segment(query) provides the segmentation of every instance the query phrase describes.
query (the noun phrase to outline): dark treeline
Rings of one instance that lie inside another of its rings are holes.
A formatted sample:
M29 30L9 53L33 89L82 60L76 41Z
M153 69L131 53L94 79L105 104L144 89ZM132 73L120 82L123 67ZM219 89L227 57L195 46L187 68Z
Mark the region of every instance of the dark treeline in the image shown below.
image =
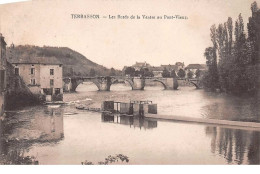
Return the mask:
M206 48L204 55L206 59L206 63L208 67L208 70L205 75L203 79L204 87L213 91L219 89L224 92L233 93L252 93L257 92L258 84L259 59L260 33L260 10L259 10L256 2L251 4L252 17L250 17L247 25L247 29L248 33L246 34L244 23L241 14L239 14L238 18L234 23L230 16L224 24L212 25L210 29L210 36L213 46Z

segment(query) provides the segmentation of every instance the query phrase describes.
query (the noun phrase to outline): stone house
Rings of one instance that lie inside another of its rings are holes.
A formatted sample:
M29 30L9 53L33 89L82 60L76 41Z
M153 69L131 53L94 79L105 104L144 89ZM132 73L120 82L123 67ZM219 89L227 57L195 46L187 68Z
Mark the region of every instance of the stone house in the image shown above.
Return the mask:
M5 96L6 86L6 55L6 43L4 39L4 38L0 32L0 116L3 116L5 107L6 100Z
M62 64L54 57L38 57L34 56L30 57L24 57L22 56L18 57L10 56L8 61L12 64L14 70L14 74L20 76L25 84L30 90L33 94L45 98L42 100L49 101L63 101L63 85Z
M199 70L203 71L207 70L207 66L204 64L190 64L185 68L186 72L186 77L189 71L191 71L193 72L193 77L197 76L195 74L197 70Z
M148 68L148 69L152 66L149 64L145 61L146 62L137 62L133 65L132 66L135 70L136 71L140 71L141 68Z
M154 66L150 68L150 71L153 73L154 77L162 77L162 75L164 68L160 66L161 67L154 67Z

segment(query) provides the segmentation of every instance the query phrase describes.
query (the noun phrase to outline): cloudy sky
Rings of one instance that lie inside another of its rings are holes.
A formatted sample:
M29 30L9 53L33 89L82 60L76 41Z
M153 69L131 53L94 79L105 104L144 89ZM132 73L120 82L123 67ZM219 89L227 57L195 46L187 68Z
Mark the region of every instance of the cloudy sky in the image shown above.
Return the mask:
M27 44L41 46L45 45L50 46L55 46L68 47L81 53L91 60L109 68L114 67L120 69L127 65L131 65L138 61L145 61L155 66L163 64L173 64L177 61L185 62L186 65L193 63L205 63L205 59L203 55L205 48L211 45L209 35L209 29L212 24L217 24L225 22L230 15L234 21L241 12L246 24L250 15L251 15L250 6L254 0L162 0L72 0L35 0L30 1L0 5L0 31L4 36L9 46L12 42L16 45ZM187 20L173 20L123 19L115 19L101 18L109 15L134 15L161 16L165 15L172 16L177 15L188 16ZM100 15L101 19L72 19L71 14L96 14ZM256 1L260 7L260 0Z

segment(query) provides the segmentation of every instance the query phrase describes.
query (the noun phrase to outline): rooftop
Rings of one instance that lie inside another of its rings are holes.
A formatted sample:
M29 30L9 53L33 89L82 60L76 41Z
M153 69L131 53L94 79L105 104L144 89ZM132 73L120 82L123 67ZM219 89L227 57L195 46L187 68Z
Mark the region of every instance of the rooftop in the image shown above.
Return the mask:
M135 67L149 67L151 65L149 63L145 62L137 62L132 66Z
M155 66L148 68L152 71L163 71L164 69L164 68L160 66L161 67L153 67Z
M173 65L169 64L170 65L161 65L162 68L163 66L163 70L165 68L169 71L174 70L178 70L178 66L177 65Z

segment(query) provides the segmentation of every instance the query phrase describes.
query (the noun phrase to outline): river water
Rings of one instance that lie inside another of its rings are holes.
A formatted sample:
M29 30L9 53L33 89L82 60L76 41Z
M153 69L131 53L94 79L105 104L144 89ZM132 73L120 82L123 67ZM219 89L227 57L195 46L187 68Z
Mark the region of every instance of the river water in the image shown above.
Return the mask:
M64 100L67 104L59 107L43 106L26 107L15 111L8 112L5 120L0 122L0 133L1 137L0 146L0 163L17 160L17 154L25 156L34 156L40 164L80 164L85 160L90 161L96 164L110 155L122 154L129 157L129 163L121 162L115 164L260 164L260 130L245 130L201 124L195 124L135 117L117 116L109 116L98 113L77 110L75 106L81 104L88 104L92 107L100 108L102 101L106 100L123 101L128 102L131 100L150 100L158 104L158 114L234 120L260 122L260 109L258 99L253 97L230 96L206 92L202 90L197 90L193 87L180 87L178 91L164 90L162 86L146 87L144 91L132 91L129 86L123 84L111 85L111 92L98 92L96 86L90 83L86 83L79 86L76 93L64 94Z

